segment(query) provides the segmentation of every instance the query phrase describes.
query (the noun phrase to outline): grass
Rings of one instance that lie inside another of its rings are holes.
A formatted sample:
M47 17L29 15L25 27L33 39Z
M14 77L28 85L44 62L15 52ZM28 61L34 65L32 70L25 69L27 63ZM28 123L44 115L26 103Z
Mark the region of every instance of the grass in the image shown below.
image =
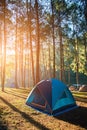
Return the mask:
M87 130L87 103L81 102L82 101L77 101L77 103L80 107L76 109L69 112L63 114L57 117L52 117L42 113L36 111L32 109L25 105L25 102L29 92L30 92L31 88L29 89L19 89L7 88L6 87L5 92L0 91L0 130L71 130ZM83 93L77 93L77 96L76 93L73 93L73 95L81 98L85 96L86 99L87 95ZM79 96L80 94L81 96L81 97Z
M77 101L81 101L87 103L87 92L85 92L73 91L73 93L72 91L73 95Z

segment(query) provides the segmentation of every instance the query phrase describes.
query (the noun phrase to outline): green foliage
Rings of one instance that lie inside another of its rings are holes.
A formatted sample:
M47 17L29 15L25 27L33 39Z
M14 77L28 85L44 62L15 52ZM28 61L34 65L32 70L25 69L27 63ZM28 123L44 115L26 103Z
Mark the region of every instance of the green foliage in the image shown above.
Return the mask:
M53 57L53 44L52 40L53 34L52 27L53 17L52 13L51 0L48 1L44 0L39 0L38 3L39 9L38 7L39 21L39 25L40 53L40 71L42 72L42 76L41 79L45 77L46 79L50 73L50 77L52 77L53 69L53 62L55 59L56 76L56 77L60 77L60 50L61 52L60 46L60 42L59 29L61 29L62 36L63 55L61 56L64 61L63 67L65 72L71 70L72 79L71 83L73 79L73 75L76 73L77 69L76 70L77 64L77 57L78 59L78 65L79 69L78 70L80 76L80 74L84 75L82 76L87 75L87 48L87 36L87 29L85 17L84 12L84 10L86 6L86 1L72 0L74 1L68 0L52 0L54 17L54 27L55 49L55 58L54 60ZM30 35L30 16L31 18L31 35L34 59L34 69L36 73L36 46L37 48L36 41L37 38L36 33L36 19L35 2L31 0L31 15L30 12L30 8L27 9L26 3L27 2L22 0L20 3L17 1L14 3L8 3L7 2L5 11L6 11L6 42L6 48L8 52L8 47L10 47L10 49L14 51L14 52L11 57L9 54L6 58L6 80L12 78L15 74L15 45L17 45L18 63L17 67L18 74L20 69L20 72L25 72L25 78L29 78L27 75L32 75L31 59L29 58L31 57L30 52L30 43L29 39ZM2 39L0 45L0 52L3 52L3 45L4 41L3 28L4 27L3 20L3 1L0 1L1 6L0 17L0 22L1 26L0 31L0 40L2 36ZM2 54L1 53L0 58L0 62L2 62ZM23 55L23 60L20 60L20 55ZM26 1L28 2L28 6L30 6L30 2ZM77 45L78 49L76 51L76 47ZM18 75L19 79L21 79L20 76ZM18 62L24 62L22 64ZM13 69L13 73L11 75L11 73ZM26 73L30 73L31 71L31 74L26 74ZM30 80L31 82L31 77L33 76L30 76ZM21 67L23 64L23 68ZM85 6L81 6L84 5L85 3ZM20 66L18 65L21 64ZM28 70L27 72L25 71Z

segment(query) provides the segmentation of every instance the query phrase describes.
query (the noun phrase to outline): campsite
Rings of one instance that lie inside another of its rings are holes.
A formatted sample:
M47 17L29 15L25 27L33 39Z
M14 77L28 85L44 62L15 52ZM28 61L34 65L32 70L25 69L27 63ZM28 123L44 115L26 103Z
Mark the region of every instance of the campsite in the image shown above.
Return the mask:
M80 94L78 93L76 94L79 99L83 99L84 95L85 96L86 102L84 101L77 101L77 103L80 107L69 112L63 114L59 116L55 117L44 114L28 107L25 105L25 101L27 97L27 96L32 89L33 88L27 89L17 89L19 90L12 88L7 88L2 94L0 90L0 130L36 130L70 130L68 129L75 130L86 130L87 128L87 97L87 93L84 93L86 94L80 92Z
M87 0L0 0L0 130L87 130Z

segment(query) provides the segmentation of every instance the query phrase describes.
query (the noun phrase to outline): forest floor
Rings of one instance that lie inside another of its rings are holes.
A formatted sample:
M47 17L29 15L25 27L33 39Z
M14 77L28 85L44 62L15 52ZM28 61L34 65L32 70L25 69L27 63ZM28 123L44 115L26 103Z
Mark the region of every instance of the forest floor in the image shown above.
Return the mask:
M57 117L48 116L48 115L38 112L32 109L25 105L26 99L30 90L28 89L19 89L7 88L6 87L5 92L2 92L0 89L0 130L87 130L87 102L82 101L77 101L77 103L79 106L78 108L69 112L63 114ZM87 95L87 93L80 93L80 97L79 94L78 94L74 93L75 96L81 98L82 100L82 95L85 96L86 101L87 101L86 97Z

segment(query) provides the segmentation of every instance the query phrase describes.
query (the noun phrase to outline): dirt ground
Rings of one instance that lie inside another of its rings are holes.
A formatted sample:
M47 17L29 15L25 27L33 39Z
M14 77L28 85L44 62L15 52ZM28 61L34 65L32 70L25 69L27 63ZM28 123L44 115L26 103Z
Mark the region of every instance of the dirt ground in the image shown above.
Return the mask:
M18 90L14 89L10 90L7 89L5 92L1 92L0 90L0 130L87 130L87 103L83 102L77 101L78 108L69 112L68 112L56 117L49 116L45 114L38 112L26 106L25 103L26 99L28 95L28 91L26 90Z

